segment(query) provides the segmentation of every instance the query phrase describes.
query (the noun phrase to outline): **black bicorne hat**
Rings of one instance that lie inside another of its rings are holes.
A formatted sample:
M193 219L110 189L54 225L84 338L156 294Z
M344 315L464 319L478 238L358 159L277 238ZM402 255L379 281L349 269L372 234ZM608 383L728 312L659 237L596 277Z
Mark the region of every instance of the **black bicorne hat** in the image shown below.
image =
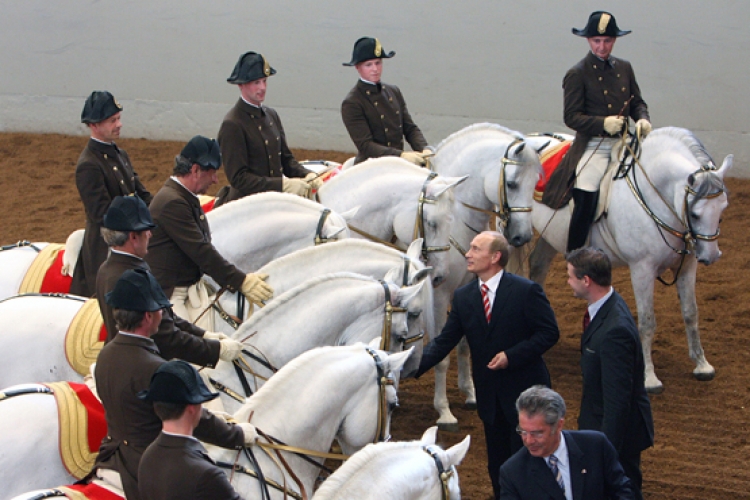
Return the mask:
M156 226L153 221L148 208L145 203L137 196L118 196L114 198L103 218L103 227L111 230L120 231L143 231L155 228Z
M572 33L576 35L588 38L599 36L618 37L631 33L631 30L620 30L613 15L604 11L596 11L591 14L585 29L580 29L572 28Z
M173 360L160 365L151 377L149 389L138 392L138 398L146 401L179 404L200 404L218 397L219 393L213 393L208 389L198 373L189 363L181 360Z
M169 300L152 274L144 269L131 269L124 272L115 285L112 291L108 292L105 296L106 303L114 308L139 312L152 312L172 306Z
M241 56L236 64L234 69L227 82L234 84L242 84L246 83L276 74L276 70L272 68L262 55L252 51L246 53Z
M81 122L87 124L98 123L121 111L123 108L110 92L106 91L93 91L90 96L86 99L81 116Z
M210 168L218 170L222 163L220 150L218 142L214 139L210 139L200 135L196 135L183 148L180 155L193 163L196 163L205 169Z
M352 60L348 63L341 63L345 66L354 66L364 61L379 58L390 58L395 55L395 51L393 51L386 53L378 39L370 37L363 37L356 41L353 49Z

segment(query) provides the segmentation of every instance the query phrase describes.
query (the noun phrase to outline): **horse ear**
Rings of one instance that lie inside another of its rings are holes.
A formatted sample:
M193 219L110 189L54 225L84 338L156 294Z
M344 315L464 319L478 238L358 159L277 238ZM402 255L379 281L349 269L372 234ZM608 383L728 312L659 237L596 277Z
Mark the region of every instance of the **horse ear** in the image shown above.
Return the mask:
M468 434L463 441L446 450L446 452L449 458L448 463L449 461L450 466L455 466L459 465L465 456L468 451L470 444L471 437Z
M412 260L416 261L420 260L421 256L421 252L423 244L423 238L417 238L410 244L406 252L407 257L408 257Z
M412 281L415 284L421 282L425 279L432 273L433 269L432 267L425 267L417 272L414 277Z
M331 226L330 229L331 229L331 233L327 235L327 238L331 239L336 237L337 236L341 233L348 229L347 227L343 227Z
M373 349L380 349L380 346L382 339L379 335L378 337L374 338L368 343L368 347L372 348Z
M395 266L388 271L382 281L393 283L400 283L403 281L399 279L399 275L401 271L401 266Z
M720 176L723 179L726 175L733 165L733 155L729 153L725 158L720 168L716 171L716 175Z
M432 445L436 443L436 439L438 430L438 426L432 426L425 431L422 436L420 440L422 445Z
M515 150L514 155L518 155L524 151L526 145L525 140L518 145Z
M410 347L408 350L397 353L392 353L388 355L388 365L390 370L395 373L400 372L406 362L414 351L414 347Z
M349 210L340 213L341 217L342 217L348 222L354 219L354 218L358 212L360 206L355 206L355 207Z
M552 140L549 140L546 142L538 148L536 150L537 154L540 154L550 145L551 141Z
M438 197L446 191L453 188L459 184L465 181L469 176L464 176L460 177L438 177L446 184L435 191L437 192L431 194L434 198Z
M399 291L399 304L403 307L407 307L412 300L420 293L424 285L424 281L417 283L417 284L405 287L401 287Z

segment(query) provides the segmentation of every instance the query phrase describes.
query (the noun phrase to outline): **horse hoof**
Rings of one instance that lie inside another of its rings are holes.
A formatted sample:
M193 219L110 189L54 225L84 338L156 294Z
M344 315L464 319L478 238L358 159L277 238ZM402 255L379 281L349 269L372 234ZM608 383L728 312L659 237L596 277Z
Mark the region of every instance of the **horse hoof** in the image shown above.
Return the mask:
M658 386L652 387L646 387L646 390L648 394L660 394L664 392L664 388L662 384Z
M464 405L464 409L471 411L476 411L477 409L477 404L475 401L471 402L467 401Z
M699 381L709 381L713 380L715 376L715 372L705 373L701 372L703 373L693 373L694 377Z
M448 432L452 432L454 433L459 432L460 429L458 423L438 423L437 425L439 430L442 431Z

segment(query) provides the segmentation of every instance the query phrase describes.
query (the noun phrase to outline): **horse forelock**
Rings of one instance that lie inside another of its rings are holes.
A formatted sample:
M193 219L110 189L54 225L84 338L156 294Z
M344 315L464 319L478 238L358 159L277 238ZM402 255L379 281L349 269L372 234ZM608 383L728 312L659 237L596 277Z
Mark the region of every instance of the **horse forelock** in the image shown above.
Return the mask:
M451 134L438 144L436 150L439 151L442 146L457 139L469 134L484 131L492 131L501 132L510 136L515 139L516 138L522 139L525 137L521 133L500 125L498 124L484 122L482 123L477 123L470 125Z
M347 281L347 280L364 283L377 283L377 280L371 277L356 273L348 272L338 272L327 274L313 278L290 289L274 299L267 305L256 312L240 327L240 331L252 330L254 325L264 319L278 309L284 307L289 301L293 300L298 296L322 285L326 285L334 281ZM243 334L239 333L235 336L241 338Z
M720 192L724 192L728 194L724 181L718 175L711 171L702 171L695 175L699 180L699 184L695 190L696 194L693 203L704 197Z
M387 442L368 445L350 458L332 475L320 486L316 493L316 498L326 498L326 495L330 495L346 483L362 473L362 469L373 466L377 466L385 460L393 460L393 457L405 453L412 453L414 452L423 453L421 441L407 441L405 442Z
M690 131L686 129L677 127L663 127L655 130L647 137L653 141L659 139L670 138L677 141L686 147L694 159L702 166L714 165L713 159L707 151L705 147L699 139Z

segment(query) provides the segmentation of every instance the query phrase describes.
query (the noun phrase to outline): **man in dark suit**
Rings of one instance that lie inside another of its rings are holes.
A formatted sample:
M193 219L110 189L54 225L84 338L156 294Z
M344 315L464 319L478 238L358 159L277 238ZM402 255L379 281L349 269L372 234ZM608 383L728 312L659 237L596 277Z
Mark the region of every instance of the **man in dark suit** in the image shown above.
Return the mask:
M399 156L419 166L424 166L427 158L434 153L427 148L428 144L419 128L410 115L401 91L397 86L383 83L381 79L383 67L383 60L394 56L395 52L385 52L378 38L362 37L355 42L351 61L343 66L355 66L360 78L356 85L350 91L342 103L341 108L342 119L346 128L358 151L355 163L383 156ZM410 145L413 151L404 151L404 137Z
M316 174L304 168L294 157L287 144L285 132L278 114L274 109L262 105L265 99L268 78L277 72L262 55L255 52L247 52L241 56L227 82L238 86L241 96L235 105L225 116L217 136L221 149L230 186L220 191L216 206L253 194L268 191L285 192L305 197L311 189L316 189L323 184Z
M200 421L203 403L216 398L219 394L210 392L194 368L184 361L176 360L161 365L153 375L149 389L140 393L138 397L153 404L155 412L162 421L162 432L148 447L144 453L139 466L138 476L139 491L143 500L180 500L190 498L196 500L240 500L239 496L231 485L226 474L214 463L201 443L193 437L193 432Z
M563 431L566 408L563 398L553 390L542 386L534 386L524 391L516 402L519 419L518 433L522 436L525 447L513 455L500 469L501 494L498 498L505 500L600 500L606 499L627 500L634 498L629 481L618 461L616 451L603 433L596 431Z
M106 295L107 302L114 310L114 316L120 330L113 340L104 346L98 357L95 369L96 388L105 412L108 434L102 441L95 465L95 474L102 479L108 476L98 469L117 471L127 500L140 500L138 493L138 468L143 452L160 433L161 422L155 413L152 405L138 398L138 393L148 388L153 374L165 361L151 337L158 331L164 309L171 305L153 276L143 269L132 269L125 272L116 284L113 290ZM257 434L253 424L245 423L231 425L204 409L195 433L200 439L219 446L237 448L254 444Z
M257 303L270 299L273 293L271 287L264 282L265 276L244 272L225 259L212 244L209 223L197 197L217 181L217 172L222 162L218 141L201 136L194 136L175 159L173 174L155 196L150 207L151 214L157 226L150 241L146 258L154 275L174 305L174 310L178 316L194 321L209 304L208 300L198 308L189 308L188 287L203 285L199 281L203 274L209 275L220 285L232 292L241 292L250 300ZM195 296L207 297L207 293L199 293Z
M117 196L139 196L148 206L152 197L148 190L144 187L134 169L126 152L116 146L114 141L119 138L122 124L120 119L122 107L108 91L94 91L86 100L81 116L81 121L89 128L91 136L78 161L75 175L77 188L86 213L85 236L75 269L70 290L73 294L90 297L94 294L96 276L100 265L107 257L108 249L100 234L102 220L113 198Z
M473 379L476 387L478 413L483 422L487 446L488 468L495 495L499 495L498 471L501 465L523 445L515 430L519 420L514 406L520 392L533 385L550 385L550 375L541 355L557 343L559 332L554 314L542 289L538 284L503 271L509 257L509 245L501 233L486 231L475 237L466 255L467 270L476 274L478 278L455 292L449 317L440 335L426 346L416 376L419 376L441 361L455 347L462 337L466 337L471 350Z
M588 304L581 343L581 364L583 379L582 399L578 423L580 429L590 429L602 431L617 450L620 462L631 481L635 497L642 498L641 452L653 445L654 428L650 402L644 385L644 362L641 343L636 325L625 301L611 287L611 262L603 251L590 247L585 247L567 254L568 283L576 296L586 300Z
M106 302L106 294L110 292L125 271L131 269L141 269L151 272L148 264L143 260L147 251L152 229L156 227L144 202L137 197L115 197L103 219L102 236L111 249L110 255L101 266L97 275L96 288L96 296L107 332L106 342L111 341L118 332L112 308ZM152 337L164 359L178 358L203 366L213 368L220 358L230 362L240 356L242 347L241 343L218 332L208 332L175 315L171 308L164 308L158 331Z

